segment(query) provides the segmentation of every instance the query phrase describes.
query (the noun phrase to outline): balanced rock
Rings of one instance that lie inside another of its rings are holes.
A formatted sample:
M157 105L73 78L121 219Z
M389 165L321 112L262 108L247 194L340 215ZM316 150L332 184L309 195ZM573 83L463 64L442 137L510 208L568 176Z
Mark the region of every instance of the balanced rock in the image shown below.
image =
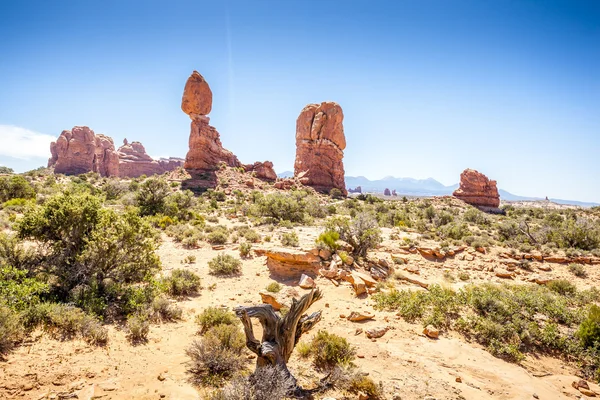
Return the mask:
M54 167L55 173L62 173L68 175L76 175L89 172L96 172L102 176L113 176L118 175L119 170L118 157L114 147L114 143L110 137L103 135L96 135L88 126L77 126L70 130L64 130L56 141L50 144L51 156L48 162L48 167Z
M453 196L458 198L473 206L481 207L498 208L500 203L500 198L497 187L496 181L490 180L483 174L475 170L467 169L461 173L459 188L453 192Z
M147 154L143 145L136 141L129 143L125 138L123 146L118 149L119 169L119 175L122 177L138 177L142 175L146 175L161 174L175 169L179 167L183 166L183 160L178 158L161 159L155 160Z
M194 70L186 83L182 100L182 110L187 114L191 116L194 115L208 115L212 108L212 92L208 84L201 74Z
M183 94L181 108L192 119L189 141L189 150L186 156L184 167L189 172L195 172L195 175L203 175L207 172L214 175L214 171L218 169L220 164L224 164L230 167L242 167L248 172L255 172L256 177L267 180L275 180L277 177L272 163L268 161L245 165L230 151L224 148L221 142L219 133L214 126L209 125L210 119L208 115L212 108L212 92L207 82L197 71L193 71L186 83ZM214 176L207 180L217 180Z
M324 102L320 104L309 104L301 112L297 120L296 129L296 156L294 168L295 177L303 173L302 183L319 191L328 193L333 187L338 189L347 196L344 177L343 154L346 144L343 127L343 113L341 107L336 102Z

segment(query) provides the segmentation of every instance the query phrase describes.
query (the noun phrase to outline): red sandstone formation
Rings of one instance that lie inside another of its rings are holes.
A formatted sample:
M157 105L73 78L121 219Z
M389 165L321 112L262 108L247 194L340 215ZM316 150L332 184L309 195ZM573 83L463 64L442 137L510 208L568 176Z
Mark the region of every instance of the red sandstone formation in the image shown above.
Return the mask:
M389 188L385 188L384 193L385 196L391 196L391 192Z
M184 166L187 171L196 171L199 175L216 170L221 162L231 167L242 167L247 171L254 171L258 178L273 180L277 178L271 162L267 161L263 163L258 162L253 164L243 165L233 153L223 148L218 131L208 123L210 119L207 115L212 109L212 93L208 84L198 72L194 71L187 81L184 90L181 109L192 118L189 147Z
M137 177L144 175L162 174L166 172L171 171L179 167L183 166L183 159L175 158L163 159L155 160L147 154L143 145L139 142L135 141L130 143L125 138L123 146L118 149L119 176L124 177Z
M244 168L247 172L250 171L254 172L257 178L265 180L273 181L277 179L277 176L273 168L273 163L269 161L263 162L255 162L254 164L250 164L244 165Z
M474 206L496 208L500 205L500 197L496 185L496 181L490 180L483 174L475 170L467 169L461 173L460 186L452 195Z
M301 112L297 120L296 133L296 157L294 169L295 176L305 172L302 182L307 185L312 187L321 192L328 192L333 188L339 189L343 194L348 195L345 186L343 162L343 154L346 144L343 128L343 113L341 107L336 102L324 102L320 104L309 104Z
M61 173L69 175L75 175L85 173L92 171L98 173L102 176L109 176L118 175L119 171L119 163L112 139L104 135L97 135L89 128L85 126L76 126L70 131L66 130L62 132L56 142L52 142L50 148L52 157L49 159L48 167L54 167L55 173Z

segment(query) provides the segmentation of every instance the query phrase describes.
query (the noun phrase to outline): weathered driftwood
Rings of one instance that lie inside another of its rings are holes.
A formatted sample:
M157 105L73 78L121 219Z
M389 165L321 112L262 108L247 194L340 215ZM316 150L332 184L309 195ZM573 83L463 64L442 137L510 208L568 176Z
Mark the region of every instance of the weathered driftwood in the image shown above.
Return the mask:
M305 314L312 304L320 299L322 295L318 288L300 298L300 300L294 299L288 313L282 318L276 313L271 305L265 304L247 307L241 306L234 310L236 314L241 320L244 327L247 347L257 355L257 369L266 366L275 366L280 368L296 382L296 381L287 368L287 363L293 351L301 336L321 320L321 311L316 312L309 315ZM263 330L263 335L260 341L255 337L250 318L257 318L261 323ZM303 391L296 385L295 389L297 393Z

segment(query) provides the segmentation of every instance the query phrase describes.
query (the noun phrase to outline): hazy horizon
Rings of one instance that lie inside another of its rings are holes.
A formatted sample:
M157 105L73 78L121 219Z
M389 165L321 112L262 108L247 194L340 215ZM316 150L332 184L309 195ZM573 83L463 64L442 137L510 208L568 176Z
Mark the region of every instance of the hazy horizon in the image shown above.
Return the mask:
M61 2L26 1L0 4L0 163L20 171L46 165L50 140L76 125L87 125L97 133L110 135L118 148L124 138L142 142L151 157L186 157L190 119L179 109L184 85L192 70L199 70L214 91L211 124L220 132L222 144L246 163L271 159L277 172L293 170L295 151L295 121L305 104L332 100L342 105L347 146L344 159L345 175L378 179L388 176L434 179L447 186L456 184L464 168L476 169L498 182L498 187L518 195L600 202L600 3L593 1L513 1L495 2L434 0L389 2L237 1L222 2L180 1L169 4L151 1Z

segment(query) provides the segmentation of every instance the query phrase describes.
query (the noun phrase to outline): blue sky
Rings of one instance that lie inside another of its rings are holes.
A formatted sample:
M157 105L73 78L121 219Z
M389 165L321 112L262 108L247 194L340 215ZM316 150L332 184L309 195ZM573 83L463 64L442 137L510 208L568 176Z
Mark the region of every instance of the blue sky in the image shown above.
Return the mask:
M49 156L48 141L76 125L88 125L98 133L110 134L118 146L124 138L141 141L152 156L186 156L190 120L180 109L183 85L194 68L208 80L214 95L211 123L219 130L223 144L246 163L270 159L278 172L292 170L295 156L295 120L305 104L330 100L338 102L344 110L347 147L344 159L346 174L374 179L389 176L423 178L432 177L447 185L456 183L463 168L476 168L499 182L499 187L519 195L544 196L600 202L600 1L419 0L409 1L276 0L270 1L23 1L0 1L0 162L21 170L43 165Z

